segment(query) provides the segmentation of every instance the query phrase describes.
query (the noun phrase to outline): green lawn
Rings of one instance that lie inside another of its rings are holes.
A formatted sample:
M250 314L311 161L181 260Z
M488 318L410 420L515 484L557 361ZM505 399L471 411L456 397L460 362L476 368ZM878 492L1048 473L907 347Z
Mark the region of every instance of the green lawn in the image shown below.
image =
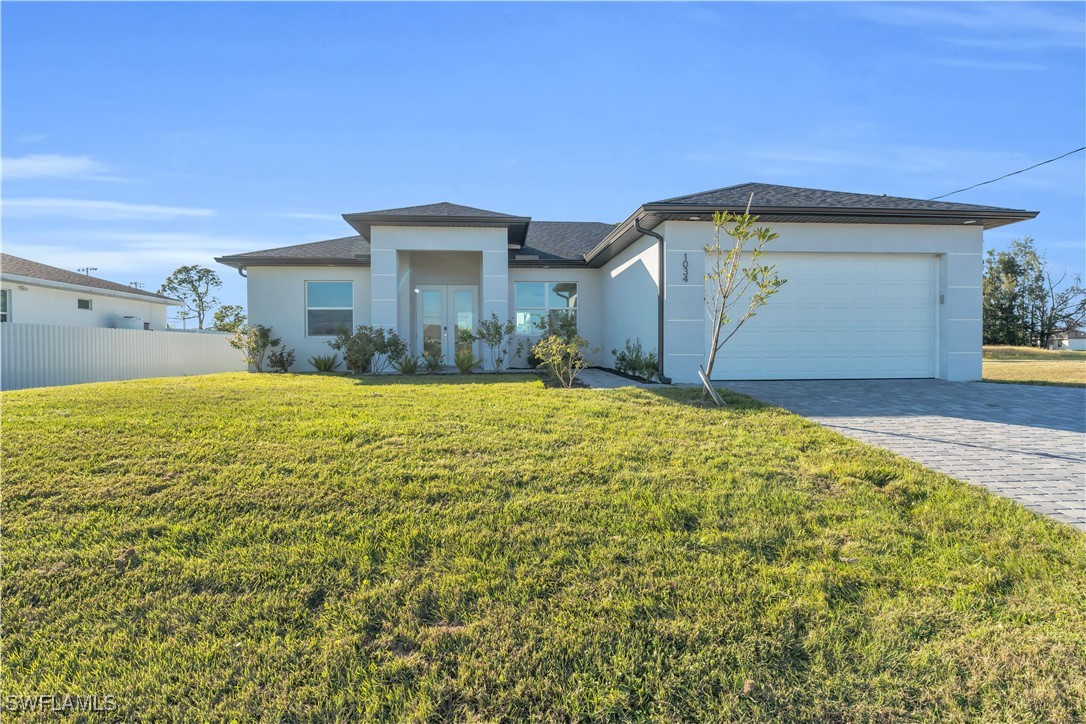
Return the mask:
M3 694L113 694L121 718L211 720L527 719L1032 720L1086 720L1086 535L990 495L740 396L724 411L688 404L694 390L545 390L535 377L420 378L407 384L323 376L231 374L3 393Z
M990 382L1086 387L1086 351L1050 350L1028 347L1000 346L984 346L983 351L983 381Z

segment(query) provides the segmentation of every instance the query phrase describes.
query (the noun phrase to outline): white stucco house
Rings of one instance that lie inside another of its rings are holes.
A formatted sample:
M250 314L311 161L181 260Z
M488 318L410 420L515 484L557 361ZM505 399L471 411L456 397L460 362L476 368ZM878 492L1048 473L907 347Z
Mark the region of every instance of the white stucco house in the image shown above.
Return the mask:
M129 286L52 266L4 253L0 257L0 322L91 327L166 330L167 307L182 305L180 301Z
M1052 348L1059 350L1086 351L1086 334L1083 330L1071 328L1066 330L1062 333L1058 334L1053 343Z
M658 350L663 374L674 382L696 382L710 332L705 305L705 245L712 241L714 211L743 211L753 193L752 212L779 234L767 256L788 283L728 344L713 373L716 379L889 378L979 379L981 375L981 304L983 230L1036 217L1033 211L749 183L642 204L622 223L536 221L527 217L444 203L343 215L356 234L335 239L225 256L216 259L247 276L249 321L270 326L287 347L296 348L299 372L311 355L329 353L326 343L337 328L371 324L396 329L416 352L439 351L451 363L458 327L473 327L481 317L515 318L522 333L530 334L534 318L555 313L575 315L581 334L603 350L590 358L591 364L611 366L611 348L621 348L628 337Z

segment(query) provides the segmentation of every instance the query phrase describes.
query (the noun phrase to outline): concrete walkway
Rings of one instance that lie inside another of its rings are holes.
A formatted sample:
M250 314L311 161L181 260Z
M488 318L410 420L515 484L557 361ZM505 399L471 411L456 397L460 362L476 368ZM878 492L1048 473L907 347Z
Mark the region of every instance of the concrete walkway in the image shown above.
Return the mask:
M720 385L804 416L845 435L893 451L953 477L987 487L990 491L1016 500L1028 508L1086 530L1086 389L1005 384L955 383L936 380L841 380L837 381L787 381L727 382Z

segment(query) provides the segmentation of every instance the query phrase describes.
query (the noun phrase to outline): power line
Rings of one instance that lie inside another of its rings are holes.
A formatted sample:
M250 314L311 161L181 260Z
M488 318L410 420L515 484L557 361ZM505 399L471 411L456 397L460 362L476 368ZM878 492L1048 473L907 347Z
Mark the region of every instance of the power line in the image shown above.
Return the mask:
M997 178L986 181L938 196L930 198L929 200L937 200L943 198L969 190L1007 178L1055 161L1079 152L1085 150L1086 147L1081 147L1063 154L1054 158L1046 160L1023 169L1006 174Z

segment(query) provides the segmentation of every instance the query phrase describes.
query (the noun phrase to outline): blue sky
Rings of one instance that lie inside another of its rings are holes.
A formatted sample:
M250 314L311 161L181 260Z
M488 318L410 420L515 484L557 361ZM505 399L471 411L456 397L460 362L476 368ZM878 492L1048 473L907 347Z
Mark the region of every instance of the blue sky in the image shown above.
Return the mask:
M187 262L216 267L224 279L223 302L244 303L244 280L213 262L212 256L349 235L340 213L448 201L549 220L620 221L643 202L748 181L927 198L1000 175L1086 144L1086 12L1083 4L854 4L50 4L4 3L2 30L3 250L67 268L95 266L99 276L155 289L172 269ZM1032 234L1057 269L1083 273L1086 266L1086 153L948 199L1042 211L1040 218L987 233L989 247Z

